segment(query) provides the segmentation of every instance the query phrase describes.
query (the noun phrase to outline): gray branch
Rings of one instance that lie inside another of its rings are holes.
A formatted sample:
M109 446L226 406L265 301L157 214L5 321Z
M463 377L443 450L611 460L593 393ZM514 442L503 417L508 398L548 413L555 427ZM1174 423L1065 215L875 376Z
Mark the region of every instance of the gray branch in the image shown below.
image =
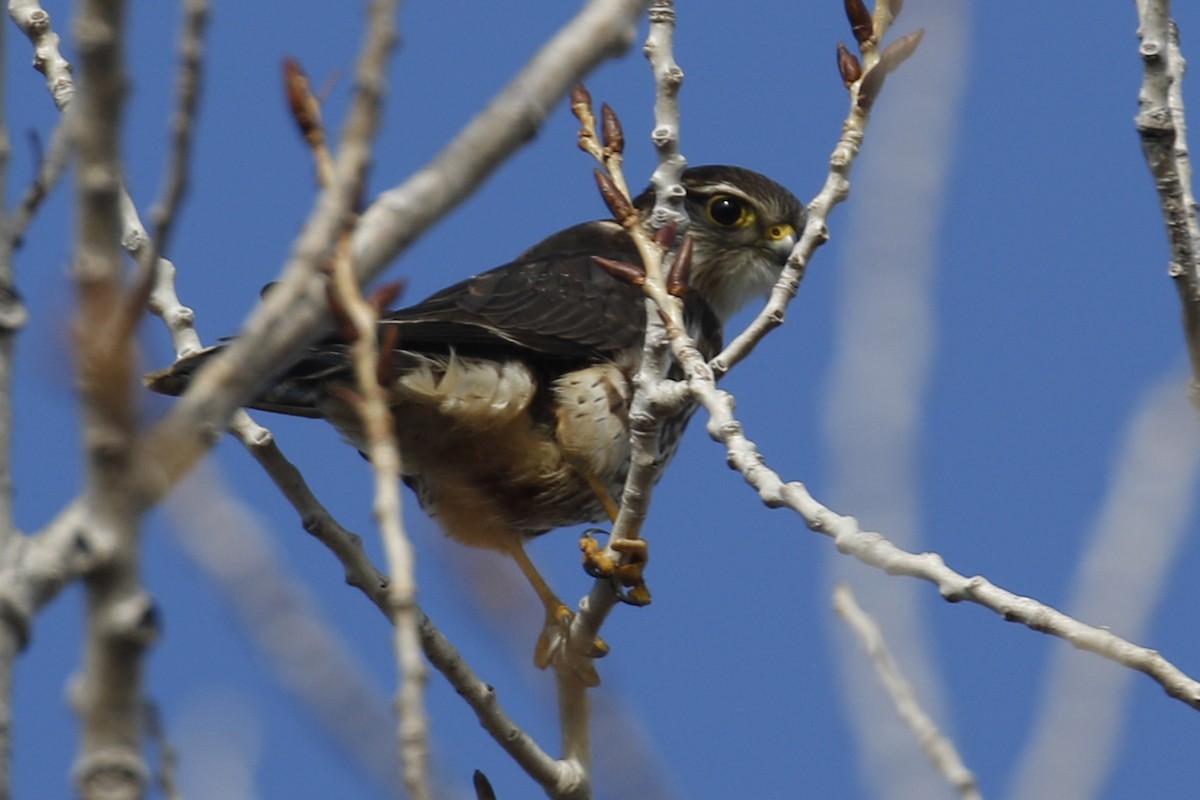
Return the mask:
M1170 248L1169 274L1176 284L1182 307L1185 336L1192 367L1191 396L1194 405L1200 410L1200 223L1197 219L1197 206L1191 185L1191 171L1182 94L1182 82L1186 66L1179 47L1178 31L1171 20L1169 0L1136 0L1139 23L1140 52L1143 62L1143 82L1138 96L1139 108L1136 123L1146 161L1156 184Z

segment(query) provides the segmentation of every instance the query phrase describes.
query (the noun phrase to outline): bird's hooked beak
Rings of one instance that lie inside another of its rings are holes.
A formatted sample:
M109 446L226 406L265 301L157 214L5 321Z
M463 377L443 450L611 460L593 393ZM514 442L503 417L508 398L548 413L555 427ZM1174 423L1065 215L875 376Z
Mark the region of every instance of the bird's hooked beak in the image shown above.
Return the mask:
M764 248L780 265L784 264L791 253L798 239L798 234L793 226L787 223L773 226L768 229Z

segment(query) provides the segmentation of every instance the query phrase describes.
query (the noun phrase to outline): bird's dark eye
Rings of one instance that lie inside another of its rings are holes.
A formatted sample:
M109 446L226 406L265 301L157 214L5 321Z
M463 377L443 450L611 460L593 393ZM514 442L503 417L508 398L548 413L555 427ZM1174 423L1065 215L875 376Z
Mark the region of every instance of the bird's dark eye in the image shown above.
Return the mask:
M708 202L708 215L713 222L721 226L728 227L736 226L743 221L747 214L746 210L742 202L738 199L729 195L717 195Z

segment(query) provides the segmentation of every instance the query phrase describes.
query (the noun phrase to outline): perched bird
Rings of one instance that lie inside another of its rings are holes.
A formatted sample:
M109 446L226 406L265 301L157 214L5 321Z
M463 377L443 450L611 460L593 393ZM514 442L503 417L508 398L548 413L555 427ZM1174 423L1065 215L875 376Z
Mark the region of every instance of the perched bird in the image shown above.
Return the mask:
M614 220L597 220L558 231L511 262L452 285L415 305L382 315L380 341L394 341L390 391L404 479L449 537L468 545L499 550L515 559L547 609L547 628L570 616L523 551L524 540L556 528L609 518L621 491L630 463L629 412L634 377L641 360L647 313L642 290L599 266L593 257L642 264L630 235ZM693 245L689 285L684 297L684 321L704 356L711 359L722 346L722 326L743 304L773 287L803 225L803 207L787 189L757 173L730 165L687 169L682 177ZM365 449L360 423L343 390L354 386L347 344L330 338L312 347L295 365L257 394L250 408L329 420L353 446ZM181 394L194 370L220 347L188 357L146 380L151 389L168 394ZM659 443L664 464L674 453L694 405L665 421ZM647 223L655 198L649 189L633 203ZM543 640L536 658L543 667L548 658ZM383 337L385 328L395 328L399 335Z

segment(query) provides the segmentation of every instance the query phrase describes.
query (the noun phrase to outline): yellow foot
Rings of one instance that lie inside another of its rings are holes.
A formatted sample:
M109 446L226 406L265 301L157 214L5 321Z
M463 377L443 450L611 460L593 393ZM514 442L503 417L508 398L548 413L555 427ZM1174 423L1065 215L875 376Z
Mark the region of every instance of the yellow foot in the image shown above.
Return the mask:
M620 600L631 605L644 606L651 602L651 597L643 577L645 567L648 562L648 545L644 539L624 539L611 542L609 548L602 547L590 534L600 529L591 529L580 539L580 547L583 553L583 565L586 572L593 577L610 579ZM610 550L617 555L611 555Z
M571 640L571 625L575 615L562 603L547 611L546 621L535 647L534 662L538 668L545 669L553 665L557 669L569 669L585 686L592 687L599 685L600 679L592 661L609 653L609 646L599 637L585 643Z

